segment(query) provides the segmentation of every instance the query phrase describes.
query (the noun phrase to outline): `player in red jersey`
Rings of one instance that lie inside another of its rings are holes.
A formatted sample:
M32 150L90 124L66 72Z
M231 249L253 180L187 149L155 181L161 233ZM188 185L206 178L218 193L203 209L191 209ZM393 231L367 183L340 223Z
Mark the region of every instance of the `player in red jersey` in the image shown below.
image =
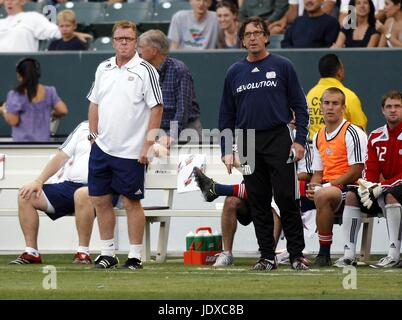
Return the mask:
M382 100L382 112L386 120L387 124L371 132L368 143L368 151L363 174L363 179L359 179L359 187L347 193L345 209L343 215L343 223L342 228L345 239L345 255L334 264L339 267L356 264L356 242L362 219L362 212L376 216L382 212L386 220L389 237L389 246L388 255L371 267L384 268L396 266L401 266L400 255L402 224L401 218L402 214L402 98L402 92L393 90L386 93Z

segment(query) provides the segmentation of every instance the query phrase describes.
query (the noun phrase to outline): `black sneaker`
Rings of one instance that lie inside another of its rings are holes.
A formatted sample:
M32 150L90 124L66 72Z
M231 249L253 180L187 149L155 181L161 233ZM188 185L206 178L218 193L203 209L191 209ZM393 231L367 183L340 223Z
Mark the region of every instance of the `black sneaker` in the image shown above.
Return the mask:
M95 262L95 268L106 269L113 268L117 267L117 266L119 262L118 258L115 256L104 256L100 255L95 259L94 264Z
M130 270L142 269L143 267L141 260L140 260L136 258L128 258L124 265L121 266L122 269L132 269Z
M325 255L319 254L316 257L315 261L315 265L319 267L322 267L331 266L331 259L329 255Z
M195 178L195 180L198 186L202 192L205 201L210 202L214 201L218 196L215 191L215 181L205 175L198 167L194 167L193 171Z
M266 270L268 271L272 270L277 269L277 264L275 260L270 260L262 258L260 258L257 262L252 268L251 270L254 271Z
M291 268L295 270L309 270L309 266L310 264L309 260L302 256L293 260L293 261L291 264Z

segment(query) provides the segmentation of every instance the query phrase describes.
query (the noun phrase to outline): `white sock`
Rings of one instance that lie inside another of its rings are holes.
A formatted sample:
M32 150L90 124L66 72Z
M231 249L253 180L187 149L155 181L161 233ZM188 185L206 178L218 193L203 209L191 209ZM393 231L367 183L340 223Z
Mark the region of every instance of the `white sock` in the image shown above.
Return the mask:
M114 256L115 252L115 248L114 239L115 238L108 240L101 240L102 244L101 255L104 256Z
M356 244L359 231L361 226L362 220L362 213L359 207L352 206L346 205L344 209L342 221L342 227L341 227L344 239L344 257L349 259L354 260L356 256Z
M89 255L89 247L79 246L77 250L78 253L84 253Z
M137 244L135 245L131 244L128 256L129 260L131 258L135 258L141 260L142 246L142 244Z
M401 233L402 223L401 219L402 211L402 206L398 202L393 204L389 204L385 205L386 220L388 232L390 247L389 246L388 256L392 256L395 260L399 260L400 256L401 238Z
M25 252L29 253L29 254L34 256L37 257L39 256L39 251L37 249L30 247L26 247L25 250Z

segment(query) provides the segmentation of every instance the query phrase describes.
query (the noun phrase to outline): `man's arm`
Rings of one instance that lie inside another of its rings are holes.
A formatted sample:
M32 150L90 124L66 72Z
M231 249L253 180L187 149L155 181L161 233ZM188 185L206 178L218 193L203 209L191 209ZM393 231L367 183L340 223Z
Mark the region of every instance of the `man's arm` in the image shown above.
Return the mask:
M88 115L89 125L89 131L92 133L98 133L98 105L92 102L90 102Z
M61 168L66 162L70 158L67 154L60 150L56 154L46 165L39 176L33 181L26 185L21 188L19 192L21 196L25 199L29 199L33 193L36 193L36 196L38 199L42 191L43 184Z
M181 23L180 25L180 19L179 12L176 12L172 17L171 23L170 23L167 37L168 37L170 44L169 49L172 50L176 50L180 48L180 44L182 37L180 27L182 27Z
M191 108L194 94L193 89L193 84L192 80L191 75L188 70L182 70L184 71L177 75L178 86L176 94L177 94L177 107L175 116L173 120L178 122L178 129L177 136L175 132L172 133L172 128L170 128L170 136L173 137L178 136L179 132L183 130L188 123L189 111Z
M323 171L314 171L314 173L308 185L308 187L306 191L306 197L313 201L314 200L315 188L317 186L321 186L322 181Z
M324 38L325 39L326 47L331 47L336 41L337 40L340 29L340 27L336 20L337 19L331 19L331 23L327 26Z
M284 38L281 43L281 48L292 48L293 46L292 34L294 27L295 29L295 24L293 23L290 27L286 29L285 35Z
M287 92L289 105L290 105L292 110L294 111L296 124L296 135L295 140L291 148L295 149L296 153L296 161L302 159L304 155L304 147L306 143L306 139L308 131L309 117L307 102L306 98L301 86L297 75L293 65L289 63L288 70L288 75L287 79L288 85L288 90Z
M335 186L338 185L343 185L352 184L360 178L362 174L362 172L364 168L364 164L355 164L351 166L350 166L349 170L343 175L336 179L328 182Z
M163 112L163 106L164 105L158 104L151 109L150 119L149 120L147 134L141 151L140 156L139 162L143 164L148 164L149 160L149 151L150 147L154 144L158 131L159 130Z

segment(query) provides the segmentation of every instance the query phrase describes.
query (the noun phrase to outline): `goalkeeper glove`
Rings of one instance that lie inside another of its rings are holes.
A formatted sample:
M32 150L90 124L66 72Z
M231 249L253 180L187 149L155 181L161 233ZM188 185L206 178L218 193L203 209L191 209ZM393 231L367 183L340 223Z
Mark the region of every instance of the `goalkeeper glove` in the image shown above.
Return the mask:
M374 200L378 198L382 193L382 188L380 183L374 183L367 181L363 179L359 179L358 182L359 185L358 190L358 195L359 193L361 203L368 209L370 209L372 205Z

